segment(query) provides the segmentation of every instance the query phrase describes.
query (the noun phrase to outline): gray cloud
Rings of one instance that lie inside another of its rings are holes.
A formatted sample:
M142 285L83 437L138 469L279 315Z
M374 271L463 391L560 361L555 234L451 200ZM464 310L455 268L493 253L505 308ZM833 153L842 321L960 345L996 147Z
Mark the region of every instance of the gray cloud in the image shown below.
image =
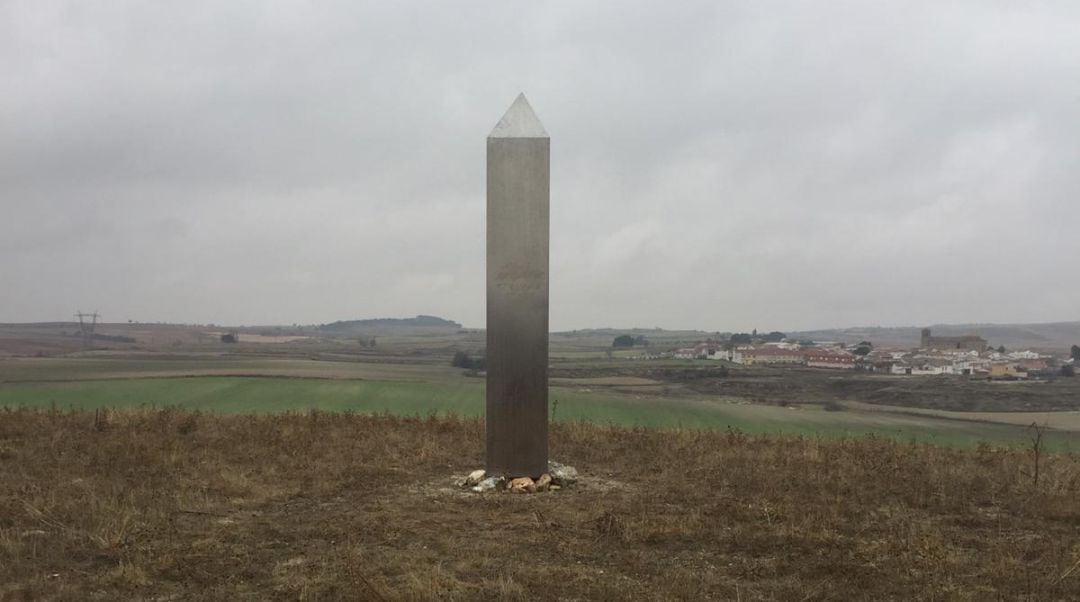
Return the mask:
M1080 223L1080 8L1069 2L745 3L523 3L192 2L179 4L13 2L0 6L0 321L66 319L76 308L97 308L109 318L229 323L286 323L432 313L483 325L484 137L520 89L526 91L552 136L552 326L557 329L607 325L732 329L1078 319L1080 281L1071 276L1080 248L1075 224Z

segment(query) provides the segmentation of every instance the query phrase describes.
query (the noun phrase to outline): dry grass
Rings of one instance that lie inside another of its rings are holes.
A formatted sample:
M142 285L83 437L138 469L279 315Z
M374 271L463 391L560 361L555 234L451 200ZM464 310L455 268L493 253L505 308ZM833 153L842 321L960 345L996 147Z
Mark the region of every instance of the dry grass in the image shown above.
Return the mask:
M553 424L552 456L576 466L589 477L579 488L538 495L471 495L448 488L450 477L481 465L483 422L463 419L421 419L323 414L220 417L167 411L112 413L0 411L0 599L9 600L442 599L785 599L1080 599L1080 458L1045 455L1037 488L1031 483L1029 454L987 448L965 451L870 439L841 441L748 436L738 433L617 429L584 424Z

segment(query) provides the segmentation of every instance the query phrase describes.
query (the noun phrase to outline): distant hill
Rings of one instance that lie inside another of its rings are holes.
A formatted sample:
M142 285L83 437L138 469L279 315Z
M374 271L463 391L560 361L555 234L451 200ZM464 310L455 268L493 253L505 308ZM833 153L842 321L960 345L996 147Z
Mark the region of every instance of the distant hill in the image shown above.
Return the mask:
M927 326L937 336L958 336L973 334L983 337L994 347L1003 346L1009 349L1027 348L1058 351L1067 349L1074 344L1080 344L1080 321L1031 324L936 324ZM922 326L904 327L861 327L837 329L827 329L787 333L789 338L837 341L851 343L867 340L879 346L914 347L919 344Z
M718 338L725 339L731 334L727 333L712 333L696 330L667 330L659 328L643 328L637 327L620 329L604 327L557 332L552 333L552 341L564 346L569 345L583 348L610 347L615 337L626 335L637 337L643 337L649 344L659 348L669 348L685 346L711 338Z
M357 332L365 332L377 330L381 331L404 328L413 329L458 330L463 327L460 323L434 316L426 315L419 315L412 318L385 318L354 320L339 321L319 326L320 331L329 334L337 334Z

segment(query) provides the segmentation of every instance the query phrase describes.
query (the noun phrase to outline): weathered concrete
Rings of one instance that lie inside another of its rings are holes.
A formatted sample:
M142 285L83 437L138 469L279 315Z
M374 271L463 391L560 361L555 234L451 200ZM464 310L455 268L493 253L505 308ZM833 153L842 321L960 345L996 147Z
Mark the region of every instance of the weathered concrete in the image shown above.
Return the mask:
M487 138L487 327L486 462L487 474L538 477L547 470L548 436L548 400L549 198L549 137L524 96L520 94Z

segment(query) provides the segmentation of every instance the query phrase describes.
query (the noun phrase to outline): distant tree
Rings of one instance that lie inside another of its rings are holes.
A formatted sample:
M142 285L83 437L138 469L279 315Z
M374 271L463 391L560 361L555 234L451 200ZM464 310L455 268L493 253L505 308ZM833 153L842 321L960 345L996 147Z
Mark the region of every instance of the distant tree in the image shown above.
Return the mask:
M779 342L783 341L786 337L785 333L777 331L773 331L761 337L764 342Z
M730 343L737 345L741 344L745 345L747 344L751 344L753 340L753 336L751 334L743 333L736 333L731 335L730 340L729 338Z
M1070 350L1072 359L1076 361L1080 361L1080 345L1072 345Z
M374 348L376 345L376 341L375 337L366 337L362 336L357 338L357 341L360 347L365 348Z
M619 348L633 347L635 343L634 337L630 335L621 335L614 338L613 342L612 347Z
M468 369L473 369L474 365L474 361L467 351L456 351L451 362L453 367Z
M1000 345L997 349L997 352L1000 353L1004 354L1006 351L1006 347L1005 349L1004 345Z
M1061 376L1069 377L1073 377L1075 374L1075 369L1073 365L1063 365L1060 369Z
M232 344L238 342L238 335L234 333L226 333L221 335L220 339L222 343Z
M647 347L649 344L647 340L644 335L640 335L634 338L634 344L638 346Z
M871 343L867 341L862 341L857 345L853 351L854 354L861 356L866 356L872 351L873 347Z

